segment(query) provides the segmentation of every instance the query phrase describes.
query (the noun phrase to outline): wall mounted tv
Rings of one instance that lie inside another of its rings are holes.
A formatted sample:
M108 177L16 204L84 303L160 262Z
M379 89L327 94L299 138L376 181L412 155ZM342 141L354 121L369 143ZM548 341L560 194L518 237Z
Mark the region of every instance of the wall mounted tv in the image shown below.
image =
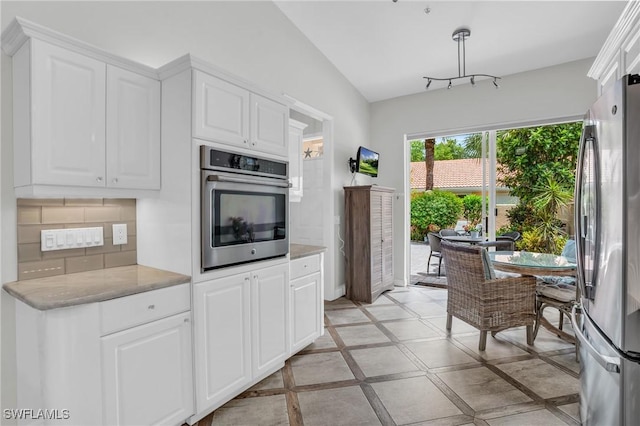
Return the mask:
M356 165L356 172L374 177L378 177L378 169L379 155L378 153L361 146L357 150Z

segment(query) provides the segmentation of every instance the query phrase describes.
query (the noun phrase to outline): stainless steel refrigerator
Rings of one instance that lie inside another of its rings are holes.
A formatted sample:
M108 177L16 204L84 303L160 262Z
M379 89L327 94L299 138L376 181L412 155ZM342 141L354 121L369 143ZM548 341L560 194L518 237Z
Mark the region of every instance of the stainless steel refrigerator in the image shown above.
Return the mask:
M574 330L580 344L581 382L580 413L584 425L637 425L640 421L640 75L628 75L619 81L598 99L586 114L580 146L576 183L575 212L578 270L577 279L581 294L581 315L573 314Z

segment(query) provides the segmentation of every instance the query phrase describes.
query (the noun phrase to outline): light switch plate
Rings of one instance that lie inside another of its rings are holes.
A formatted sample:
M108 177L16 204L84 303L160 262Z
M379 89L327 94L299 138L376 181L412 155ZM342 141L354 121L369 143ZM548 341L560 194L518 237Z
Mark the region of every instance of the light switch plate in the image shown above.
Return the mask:
M127 239L127 224L112 224L113 238L113 245L118 245L127 244L128 240Z
M103 227L91 227L87 228L73 228L61 229L41 230L41 252L49 251L100 246L104 245L103 238Z

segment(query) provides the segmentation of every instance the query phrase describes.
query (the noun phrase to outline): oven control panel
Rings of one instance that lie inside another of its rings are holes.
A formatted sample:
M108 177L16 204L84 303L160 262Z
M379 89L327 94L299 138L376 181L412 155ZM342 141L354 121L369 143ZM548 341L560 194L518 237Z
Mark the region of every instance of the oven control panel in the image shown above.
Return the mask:
M288 163L284 162L235 153L218 150L207 146L201 146L201 169L212 170L219 170L223 171L258 175L284 179L288 179Z

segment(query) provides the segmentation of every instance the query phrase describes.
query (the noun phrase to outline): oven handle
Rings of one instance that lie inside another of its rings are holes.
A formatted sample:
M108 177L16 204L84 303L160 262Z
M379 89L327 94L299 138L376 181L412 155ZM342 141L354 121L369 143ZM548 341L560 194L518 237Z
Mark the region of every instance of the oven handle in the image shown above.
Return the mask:
M254 177L250 179L217 175L209 175L205 178L207 182L215 182L213 181L222 182L239 183L248 184L252 184L277 187L288 188L292 187L291 183L287 181L279 181L266 178Z

